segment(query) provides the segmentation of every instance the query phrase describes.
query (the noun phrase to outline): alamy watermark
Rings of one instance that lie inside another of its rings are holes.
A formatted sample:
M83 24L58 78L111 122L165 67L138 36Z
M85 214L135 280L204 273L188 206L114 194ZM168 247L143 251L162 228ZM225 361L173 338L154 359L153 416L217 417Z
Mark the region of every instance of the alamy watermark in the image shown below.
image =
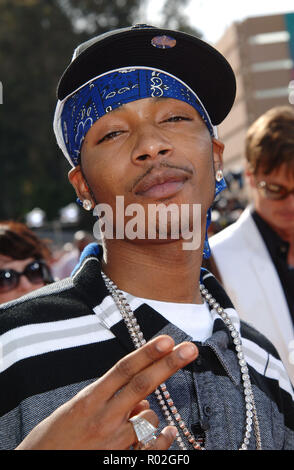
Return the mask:
M98 221L94 224L93 233L95 238L100 238L101 235L107 239L150 240L185 240L182 244L183 250L195 250L199 248L201 243L201 204L151 204L143 205L135 203L129 204L125 206L124 200L124 196L116 196L116 202L115 213L110 205L105 203L97 204L93 211L93 215L98 216Z

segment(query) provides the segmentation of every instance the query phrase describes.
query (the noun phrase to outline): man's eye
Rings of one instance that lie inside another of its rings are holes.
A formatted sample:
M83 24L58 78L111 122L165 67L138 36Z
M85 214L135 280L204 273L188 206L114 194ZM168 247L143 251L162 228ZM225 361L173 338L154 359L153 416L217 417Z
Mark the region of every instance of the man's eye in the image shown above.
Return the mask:
M98 141L98 144L108 140L110 140L121 134L124 131L113 131L108 133Z
M178 115L180 116L173 116L167 119L166 121L169 122L187 121L191 121L191 119L187 117L182 116Z

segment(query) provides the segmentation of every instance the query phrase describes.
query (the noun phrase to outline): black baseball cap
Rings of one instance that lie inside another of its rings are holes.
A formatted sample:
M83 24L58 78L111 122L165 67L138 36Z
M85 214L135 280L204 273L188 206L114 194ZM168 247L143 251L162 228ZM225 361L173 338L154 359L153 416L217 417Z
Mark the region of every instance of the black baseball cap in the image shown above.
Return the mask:
M139 24L129 27L111 31L93 38L79 45L75 51L72 61L66 69L60 80L57 90L57 97L61 101L80 87L94 78L106 72L123 67L141 66L155 68L170 73L187 84L200 98L209 115L213 125L219 125L228 114L234 102L236 91L236 82L234 73L230 65L223 55L213 47L195 36L183 32Z

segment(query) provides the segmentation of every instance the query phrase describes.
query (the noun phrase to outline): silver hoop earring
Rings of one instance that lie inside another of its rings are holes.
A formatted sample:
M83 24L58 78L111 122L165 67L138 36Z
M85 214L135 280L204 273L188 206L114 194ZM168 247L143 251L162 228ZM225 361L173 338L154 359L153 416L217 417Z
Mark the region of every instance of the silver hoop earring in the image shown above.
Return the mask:
M92 202L90 200L86 199L83 202L83 208L88 211L90 211L92 208Z
M223 174L222 170L217 170L215 176L216 181L219 182L223 179Z

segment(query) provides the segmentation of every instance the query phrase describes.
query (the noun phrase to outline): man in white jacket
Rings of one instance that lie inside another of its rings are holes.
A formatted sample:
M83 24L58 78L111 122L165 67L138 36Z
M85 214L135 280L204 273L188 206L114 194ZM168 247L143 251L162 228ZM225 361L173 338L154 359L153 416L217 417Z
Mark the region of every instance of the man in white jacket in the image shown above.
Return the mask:
M246 173L252 194L252 206L246 209L237 222L210 238L211 251L222 282L231 298L242 319L250 323L270 339L280 354L294 384L294 201L294 110L290 107L284 106L271 109L255 121L248 130L246 141L246 154L247 162Z

